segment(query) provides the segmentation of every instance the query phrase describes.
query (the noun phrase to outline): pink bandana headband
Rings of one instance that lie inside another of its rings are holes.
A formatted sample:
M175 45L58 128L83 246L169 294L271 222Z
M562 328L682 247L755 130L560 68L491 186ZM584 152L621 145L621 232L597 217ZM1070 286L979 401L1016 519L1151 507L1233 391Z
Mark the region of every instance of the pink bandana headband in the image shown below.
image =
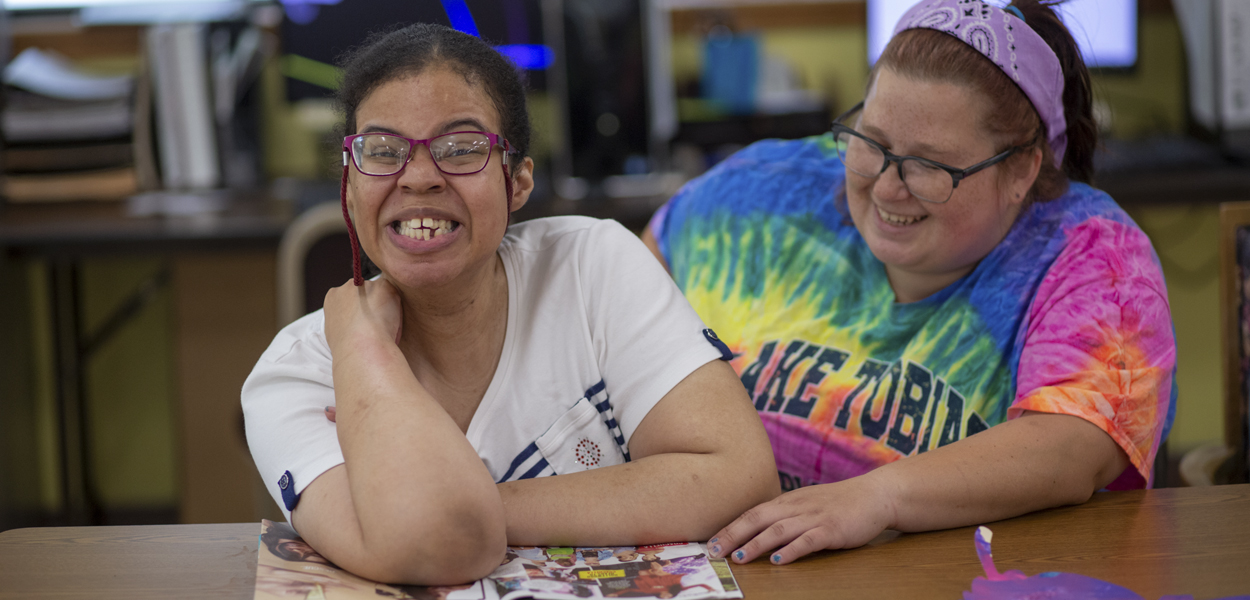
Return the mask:
M1045 125L1057 168L1061 168L1067 142L1066 125L1062 101L1064 84L1062 69L1057 56L1042 38L1024 22L1017 8L1009 12L978 0L923 0L907 11L895 27L894 35L904 30L922 28L935 30L952 35L987 57L1020 87L1037 111Z

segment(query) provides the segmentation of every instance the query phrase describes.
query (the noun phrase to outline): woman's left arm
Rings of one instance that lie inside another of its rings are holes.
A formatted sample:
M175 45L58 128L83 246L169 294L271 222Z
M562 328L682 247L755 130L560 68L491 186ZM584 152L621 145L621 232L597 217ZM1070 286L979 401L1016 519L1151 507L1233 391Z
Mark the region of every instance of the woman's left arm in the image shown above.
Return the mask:
M835 483L812 486L795 490L754 508L717 533L709 545L713 553L743 563L767 554L770 561L782 565L819 549L853 548L863 545L888 528L908 532L950 528L1008 518L1049 507L1081 503L1112 481L1130 464L1126 455L1107 433L1082 418L1067 415L1027 413L1021 417L990 428L958 442L880 467L862 476Z
M887 528L910 532L975 525L1052 507L1081 503L1108 484L1146 486L1153 458L1167 423L1175 362L1175 341L1161 272L1145 234L1129 224L1093 219L1069 233L1069 245L1051 266L1028 310L1026 335L1016 374L1018 395L1009 412L1009 420L951 444L885 465L857 478L796 490L752 509L716 535L710 549L742 563L766 554L773 563L787 563L821 548L851 548L865 544Z
M631 462L572 474L502 483L498 485L505 507L509 545L594 545L611 546L703 540L750 507L776 497L780 490L776 468L766 433L739 379L728 364L715 359L690 373L650 410L629 439Z

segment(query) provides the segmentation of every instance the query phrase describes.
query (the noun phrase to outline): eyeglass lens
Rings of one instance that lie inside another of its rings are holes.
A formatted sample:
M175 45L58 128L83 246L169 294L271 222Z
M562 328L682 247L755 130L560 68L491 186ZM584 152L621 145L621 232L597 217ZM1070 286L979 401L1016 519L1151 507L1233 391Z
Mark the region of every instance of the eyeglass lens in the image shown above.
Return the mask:
M460 132L435 137L428 142L428 150L437 167L446 174L471 174L482 170L488 162L492 149L490 138L484 134L473 132ZM391 175L399 172L408 161L413 149L406 138L378 133L361 135L352 140L352 155L361 172L371 175Z
M905 185L911 194L923 200L938 203L946 202L952 194L954 186L953 178L950 173L920 160L905 158L900 161L900 174ZM880 149L855 135L844 131L836 133L836 146L839 156L846 168L859 175L868 178L874 178L882 174L886 166L886 157Z

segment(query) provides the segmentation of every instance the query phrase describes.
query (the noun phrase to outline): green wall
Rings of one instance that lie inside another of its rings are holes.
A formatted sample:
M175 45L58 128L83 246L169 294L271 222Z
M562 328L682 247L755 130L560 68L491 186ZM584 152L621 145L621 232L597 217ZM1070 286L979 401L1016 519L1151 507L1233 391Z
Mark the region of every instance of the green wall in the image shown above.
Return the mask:
M172 309L169 291L164 289L96 352L86 366L92 461L98 498L106 511L168 510L177 506L176 464L173 411L175 406L171 328ZM21 372L5 378L5 391L18 388L4 405L20 408L23 436L5 439L22 443L24 458L15 461L12 453L0 461L7 468L33 469L33 474L13 479L13 473L0 472L4 487L18 485L29 488L22 501L49 513L60 509L60 441L55 400L54 346L49 304L47 264L39 259L5 263L5 289L22 289L25 294L3 294L6 302L18 301L6 315L21 315L6 323L5 332L17 334L6 338L0 351L22 353ZM84 261L80 279L84 331L93 332L145 279L158 271L161 262L152 259L104 258Z
M1111 112L1110 133L1116 137L1127 139L1159 133L1179 133L1184 131L1186 120L1185 60L1180 32L1174 17L1169 12L1142 15L1139 65L1129 73L1096 74L1093 78L1096 101L1101 101ZM776 28L758 32L764 53L784 59L796 70L805 89L821 93L830 101L832 110L836 115L862 99L867 77L866 33L861 26L797 27ZM675 79L682 81L698 79L702 66L702 37L694 34L677 34L672 42L672 67Z
M93 356L88 368L93 451L98 493L102 502L110 506L135 507L174 505L177 501L174 411L176 404L172 337L173 315L171 295L166 288ZM84 265L81 284L85 301L83 313L87 331L93 331L142 283L161 268L160 260L117 258L91 260Z
M0 257L0 308L0 529L34 524L33 520L42 507L40 492L42 467L39 454L30 451L37 445L36 414L39 407L33 394L37 379L31 354L26 343L30 338L31 322L27 312L28 288L25 273L20 262Z
M1177 341L1177 381L1179 389L1177 414L1169 444L1174 454L1207 442L1222 442L1223 434L1222 366L1220 338L1217 241L1219 236L1217 204L1178 204L1173 206L1129 207L1129 212L1151 239L1163 265Z
M1112 120L1110 127L1112 136L1123 139L1132 139L1159 133L1183 133L1186 129L1187 89L1185 57L1181 35L1175 18L1170 14L1143 15L1141 23L1141 39L1139 63L1136 69L1129 73L1094 75L1093 82L1096 102L1101 100L1111 111Z
M766 54L782 58L794 68L805 89L822 93L830 101L832 111L836 114L862 99L867 79L866 31L860 26L838 27L788 27L759 32L762 50ZM672 46L674 78L680 82L699 78L702 67L702 36L688 34L674 35Z

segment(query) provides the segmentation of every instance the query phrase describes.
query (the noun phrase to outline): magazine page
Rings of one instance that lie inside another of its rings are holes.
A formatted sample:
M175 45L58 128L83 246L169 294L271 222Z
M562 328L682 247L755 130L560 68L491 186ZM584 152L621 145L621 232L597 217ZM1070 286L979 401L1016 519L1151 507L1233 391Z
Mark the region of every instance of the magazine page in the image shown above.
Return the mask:
M634 547L564 548L510 547L503 564L488 579L502 599L533 598L541 600L572 600L590 598L724 599L743 597L723 559L719 569L710 561L702 543L677 543Z
M486 579L466 585L429 587L382 584L358 577L330 563L304 542L288 524L263 520L259 544L255 600L302 598L312 600L407 598L422 600L516 600L529 597L541 600L578 600L590 598L721 599L743 598L725 559L710 560L702 543L680 543L630 547L568 548L540 547L509 547L502 564Z

